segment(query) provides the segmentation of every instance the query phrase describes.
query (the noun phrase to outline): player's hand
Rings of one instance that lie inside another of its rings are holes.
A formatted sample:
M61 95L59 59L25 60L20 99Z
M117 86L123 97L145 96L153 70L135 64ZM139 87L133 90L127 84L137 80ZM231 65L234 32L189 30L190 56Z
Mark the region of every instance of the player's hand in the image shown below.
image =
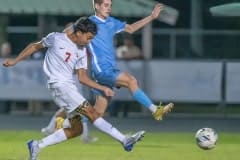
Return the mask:
M156 4L151 14L152 18L154 19L158 18L158 17L160 13L163 9L164 8L163 4L157 3L159 4Z
M17 64L17 61L14 59L6 59L5 61L4 59L3 66L8 67L13 66Z
M104 87L103 91L105 95L109 97L113 97L114 95L114 91L111 89L107 87Z

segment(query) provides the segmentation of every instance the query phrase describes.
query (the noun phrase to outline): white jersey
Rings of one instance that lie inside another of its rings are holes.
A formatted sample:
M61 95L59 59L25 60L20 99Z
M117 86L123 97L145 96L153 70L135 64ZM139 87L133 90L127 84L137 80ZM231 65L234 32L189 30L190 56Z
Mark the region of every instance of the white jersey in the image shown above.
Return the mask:
M61 33L55 32L49 34L41 40L44 47L48 48L48 49L45 56L43 67L43 69L48 79L48 83L62 82L73 83L75 82L74 74L74 70L77 69L84 68L82 69L87 69L87 58L86 49L85 47L81 48L80 48L74 43L69 39L65 33Z

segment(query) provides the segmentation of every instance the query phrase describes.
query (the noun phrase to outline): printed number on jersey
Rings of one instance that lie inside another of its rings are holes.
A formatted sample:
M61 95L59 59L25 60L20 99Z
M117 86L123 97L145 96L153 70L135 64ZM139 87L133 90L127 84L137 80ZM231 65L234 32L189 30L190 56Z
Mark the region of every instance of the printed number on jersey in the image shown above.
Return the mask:
M66 53L66 57L65 62L68 62L71 56L71 53L67 52Z

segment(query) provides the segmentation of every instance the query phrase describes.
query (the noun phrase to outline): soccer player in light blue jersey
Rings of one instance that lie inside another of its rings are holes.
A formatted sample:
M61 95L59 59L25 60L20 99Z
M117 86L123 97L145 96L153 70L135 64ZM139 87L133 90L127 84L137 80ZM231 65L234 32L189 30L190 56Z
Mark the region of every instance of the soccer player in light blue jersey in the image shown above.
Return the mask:
M126 72L122 72L117 68L116 63L116 58L114 44L114 35L118 33L123 31L127 32L131 34L140 29L151 22L158 17L163 8L163 4L156 4L151 14L148 16L132 24L128 24L110 16L112 8L112 0L93 0L93 6L95 11L95 15L91 16L90 15L90 19L96 23L98 28L98 33L88 46L88 48L91 53L92 57L91 56L92 71L94 78L99 84L107 86L110 88L117 87L124 87L128 88L132 95L135 100L148 109L152 112L153 116L156 120L162 120L162 118L166 113L170 112L174 105L173 103L170 103L165 106L158 106L154 104L150 99L138 85L136 78L132 75ZM97 95L95 106L95 109L103 116L111 98L105 96L101 91L95 90L94 91Z

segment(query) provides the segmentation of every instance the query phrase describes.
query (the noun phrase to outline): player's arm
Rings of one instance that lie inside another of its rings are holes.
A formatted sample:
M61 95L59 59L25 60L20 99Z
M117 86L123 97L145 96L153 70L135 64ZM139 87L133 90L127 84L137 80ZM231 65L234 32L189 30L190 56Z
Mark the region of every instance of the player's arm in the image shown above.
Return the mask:
M86 69L81 69L83 68L77 70L78 78L80 83L88 86L89 87L94 88L100 90L104 92L106 96L114 96L114 92L109 88L105 86L103 86L97 83L91 79L89 77L87 74L87 73Z
M148 16L132 24L126 24L125 29L126 32L131 33L132 33L140 29L152 21L158 17L163 8L163 5L161 4L156 4L151 14L151 15Z
M15 58L10 59L6 59L3 63L3 66L7 67L16 65L18 62L22 60L36 52L42 49L43 48L45 47L43 46L41 40L40 42L32 43L29 44L25 49L21 51L19 55Z

